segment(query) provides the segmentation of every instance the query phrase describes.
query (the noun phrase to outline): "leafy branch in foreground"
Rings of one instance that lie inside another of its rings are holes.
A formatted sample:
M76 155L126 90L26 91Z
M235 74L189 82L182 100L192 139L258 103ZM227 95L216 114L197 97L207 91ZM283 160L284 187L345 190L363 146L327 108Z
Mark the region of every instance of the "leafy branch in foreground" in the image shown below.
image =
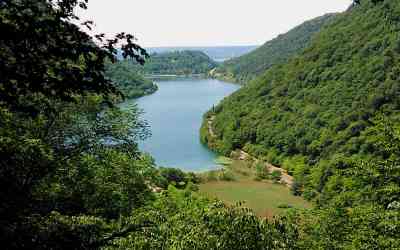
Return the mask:
M26 107L21 104L23 98L40 93L46 97L59 99L71 102L73 94L82 94L86 92L101 94L121 94L111 81L104 77L105 68L104 63L106 59L115 62L118 51L116 45L120 46L124 58L133 58L142 64L148 55L145 50L136 44L133 36L122 32L114 38L106 39L104 34L95 35L93 38L70 21L79 20L74 14L74 9L79 6L85 8L87 1L66 0L60 1L51 1L43 0L35 1L25 0L21 1L13 0L7 0L1 2L0 15L0 28L3 34L0 40L0 65L1 69L0 85L1 89L0 96L0 103L12 109L24 110L33 114L38 112L33 105ZM90 28L92 23L87 21L81 24Z

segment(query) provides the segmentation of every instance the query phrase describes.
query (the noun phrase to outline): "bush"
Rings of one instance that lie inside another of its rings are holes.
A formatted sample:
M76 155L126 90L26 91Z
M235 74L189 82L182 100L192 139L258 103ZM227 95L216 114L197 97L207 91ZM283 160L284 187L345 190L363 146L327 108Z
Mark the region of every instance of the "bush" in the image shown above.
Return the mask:
M268 150L267 156L266 158L268 162L274 165L281 165L281 162L282 160L277 151L278 150L273 149L269 149L271 150Z
M199 191L199 189L198 185L195 184L191 182L189 182L186 187L185 189L189 191L195 192Z
M278 208L284 209L288 209L294 207L292 205L288 204L280 204L279 203Z
M201 178L199 176L192 172L188 172L190 173L186 173L186 178L185 178L187 183L192 182L194 184L199 184L201 182Z
M256 165L256 178L261 180L268 179L269 177L269 173L265 163L263 162L258 162Z
M213 181L217 181L218 179L216 171L210 171L207 173L206 180L210 182Z
M317 193L313 190L309 188L309 189L304 190L303 195L304 199L309 200L309 201L313 199L317 196Z
M255 176L253 180L256 181L262 181L263 179L257 176Z
M165 178L168 182L169 183L178 183L185 182L186 180L186 175L182 170L174 168L160 168L160 175Z
M295 181L291 187L291 193L296 196L301 196L302 192L302 186L299 182Z
M271 177L273 181L278 182L281 180L282 175L281 171L277 170L275 170L271 173Z
M220 173L219 178L222 181L235 181L236 179L232 172L224 170Z

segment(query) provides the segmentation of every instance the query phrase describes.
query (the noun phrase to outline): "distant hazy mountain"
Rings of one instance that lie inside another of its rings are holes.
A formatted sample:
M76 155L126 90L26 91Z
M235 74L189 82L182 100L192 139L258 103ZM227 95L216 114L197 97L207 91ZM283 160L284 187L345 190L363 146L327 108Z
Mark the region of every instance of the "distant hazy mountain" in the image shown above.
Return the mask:
M217 62L220 62L244 55L252 51L259 46L217 46L215 47L150 47L145 49L150 53L161 53L179 51L201 51L206 54L212 59Z

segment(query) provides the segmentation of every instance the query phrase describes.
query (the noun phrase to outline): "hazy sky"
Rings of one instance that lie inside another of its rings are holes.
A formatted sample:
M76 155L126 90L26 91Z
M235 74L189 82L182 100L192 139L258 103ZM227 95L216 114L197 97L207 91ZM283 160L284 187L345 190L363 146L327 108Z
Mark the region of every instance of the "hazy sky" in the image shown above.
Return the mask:
M205 46L228 45L250 45L261 44L285 32L307 20L332 12L343 12L350 4L352 0L111 0L89 0L89 10L80 16L96 21L96 31L112 35L118 32L123 31L134 34L138 39L138 43L143 46Z

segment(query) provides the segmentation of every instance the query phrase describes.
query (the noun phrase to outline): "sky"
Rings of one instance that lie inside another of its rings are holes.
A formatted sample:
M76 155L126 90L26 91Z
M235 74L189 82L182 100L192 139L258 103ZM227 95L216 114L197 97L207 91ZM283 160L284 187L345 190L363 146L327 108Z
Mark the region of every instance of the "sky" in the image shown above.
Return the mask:
M93 20L96 24L95 32L113 35L121 31L133 34L138 39L137 43L144 47L187 46L207 46L260 45L278 35L286 32L303 22L327 13L342 12L348 8L352 1L348 0L111 0L89 0L89 9L78 15L85 19Z

